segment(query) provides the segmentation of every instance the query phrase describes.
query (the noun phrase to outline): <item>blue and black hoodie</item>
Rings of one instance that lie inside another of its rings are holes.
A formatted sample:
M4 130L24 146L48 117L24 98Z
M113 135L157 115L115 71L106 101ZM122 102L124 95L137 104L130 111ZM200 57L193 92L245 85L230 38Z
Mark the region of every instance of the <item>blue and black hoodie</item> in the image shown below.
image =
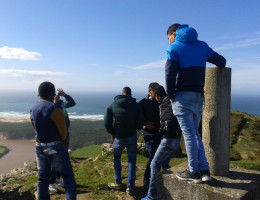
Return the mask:
M174 42L170 44L167 50L167 59L165 67L166 91L170 99L174 98L175 92L183 91L204 93L205 74L206 62L209 62L219 67L225 67L226 63L226 59L222 56L215 52L204 42L197 39L198 35L195 29L186 25L180 25L176 32L176 36Z

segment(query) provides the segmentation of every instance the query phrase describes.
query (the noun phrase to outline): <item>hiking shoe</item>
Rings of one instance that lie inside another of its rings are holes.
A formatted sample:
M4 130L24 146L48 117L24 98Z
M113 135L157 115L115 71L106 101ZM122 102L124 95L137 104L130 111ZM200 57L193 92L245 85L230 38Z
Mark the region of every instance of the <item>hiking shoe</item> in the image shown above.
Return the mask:
M55 181L59 186L64 188L64 184L60 179L56 179Z
M120 189L122 184L118 184L114 181L115 182L110 182L108 183L108 187L114 189Z
M176 175L177 178L181 180L190 181L194 182L195 183L201 183L201 177L199 172L193 173L190 172L188 168L187 170L186 170L183 172L178 172Z
M52 192L57 193L58 191L55 185L53 184L49 184L49 191Z
M133 193L133 189L132 189L128 187L126 190L126 192L128 195L132 195Z
M208 170L203 170L201 171L200 172L202 181L205 182L212 180L211 179L210 175L210 171Z
M158 198L154 198L150 196L148 194L143 198L140 200L156 200Z

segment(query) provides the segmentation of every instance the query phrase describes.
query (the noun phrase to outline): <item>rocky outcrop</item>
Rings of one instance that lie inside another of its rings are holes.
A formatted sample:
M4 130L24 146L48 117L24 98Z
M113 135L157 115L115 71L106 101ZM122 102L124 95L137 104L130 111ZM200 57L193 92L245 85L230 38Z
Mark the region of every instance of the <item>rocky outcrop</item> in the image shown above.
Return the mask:
M33 176L37 174L37 171L36 162L25 162L23 168L20 168L14 169L9 173L4 175L0 175L0 200L28 200L35 199L33 195L29 189L21 184L16 182L15 180L19 179L26 178Z
M106 154L108 152L112 152L113 150L113 144L111 143L105 143L101 145L102 151L102 155ZM137 149L140 150L144 150L145 148L145 144L143 143L137 143Z

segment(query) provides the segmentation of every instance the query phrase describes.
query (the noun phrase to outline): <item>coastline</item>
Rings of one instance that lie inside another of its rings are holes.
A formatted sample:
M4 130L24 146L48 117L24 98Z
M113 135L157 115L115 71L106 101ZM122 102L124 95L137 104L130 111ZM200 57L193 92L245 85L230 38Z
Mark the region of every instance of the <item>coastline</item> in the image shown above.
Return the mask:
M0 122L11 123L19 123L30 122L30 120L29 119L19 118L0 118Z
M21 123L30 122L30 119L18 118L1 118L0 116L0 122L9 123ZM70 118L70 121L103 121L103 119L95 119L87 118L89 119L83 118ZM0 131L1 133L1 129Z

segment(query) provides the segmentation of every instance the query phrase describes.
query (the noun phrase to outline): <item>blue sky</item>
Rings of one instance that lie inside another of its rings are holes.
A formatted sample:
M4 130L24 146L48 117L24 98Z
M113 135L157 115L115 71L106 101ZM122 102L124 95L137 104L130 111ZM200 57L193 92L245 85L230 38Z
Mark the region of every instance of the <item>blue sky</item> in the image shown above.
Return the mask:
M232 94L254 94L259 91L260 81L260 0L220 0L216 1L210 0L185 0L179 1L169 0L21 0L0 0L0 91L37 90L39 83L46 80L67 91L121 91L122 87L127 86L131 87L133 91L146 91L149 83L156 81L164 86L164 67L168 43L166 31L169 26L174 23L188 24L196 29L199 35L199 39L205 41L216 51L227 59L227 67L232 68Z

